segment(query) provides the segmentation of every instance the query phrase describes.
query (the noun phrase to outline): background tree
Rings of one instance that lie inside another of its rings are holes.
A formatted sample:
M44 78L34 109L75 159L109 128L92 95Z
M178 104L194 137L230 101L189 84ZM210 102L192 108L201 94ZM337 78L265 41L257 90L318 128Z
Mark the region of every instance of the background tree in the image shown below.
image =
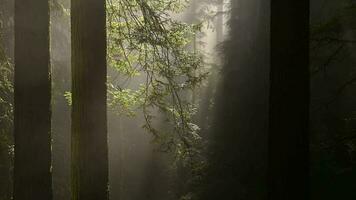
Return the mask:
M216 109L209 139L208 160L208 165L206 177L203 183L203 188L201 199L258 199L265 199L267 195L266 181L267 159L268 96L269 62L269 2L262 0L240 0L231 2L231 12L229 18L229 38L225 41L223 49L224 63L222 67L220 84L217 89Z
M50 112L51 96L50 62L49 47L49 2L46 0L29 1L25 0L17 0L15 4L15 63L14 104L14 123L15 149L14 172L14 199L18 200L33 199L48 200L52 199L51 176L51 110Z
M71 184L70 165L71 144L70 140L71 136L71 108L68 104L64 96L65 92L70 91L71 85L71 70L70 29L70 19L69 14L70 0L56 0L51 2L51 24L50 31L51 42L50 46L51 50L52 80L52 166L53 199L56 200L70 199L71 195L70 190Z

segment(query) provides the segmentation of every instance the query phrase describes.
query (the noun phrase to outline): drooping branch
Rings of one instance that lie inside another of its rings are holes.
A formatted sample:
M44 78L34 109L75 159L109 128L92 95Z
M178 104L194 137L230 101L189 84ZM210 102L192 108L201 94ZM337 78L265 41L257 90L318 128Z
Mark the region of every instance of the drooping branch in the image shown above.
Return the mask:
M120 76L115 76L115 82L111 88L123 88L120 81L116 81L117 77L125 76L129 79L135 79L135 77L145 77L140 87L135 91L131 91L131 100L130 106L142 109L146 123L144 127L156 137L164 149L170 149L175 151L179 148L183 149L187 154L191 154L191 149L200 138L196 133L198 129L192 122L192 117L194 113L194 105L186 101L183 94L197 85L208 75L204 73L192 73L202 66L201 57L196 53L192 52L187 48L190 42L189 37L199 31L200 26L196 25L188 25L173 19L170 13L180 12L184 6L183 1L177 0L166 1L156 0L145 1L139 0L132 1L124 0L108 0L107 10L108 10L108 32L109 65L115 69ZM160 110L172 125L170 130L159 130L153 124L154 116L150 113L156 109ZM126 103L119 100L113 95L111 98L119 101L111 102L112 106L121 107ZM121 90L109 92L109 93L119 95L128 90Z

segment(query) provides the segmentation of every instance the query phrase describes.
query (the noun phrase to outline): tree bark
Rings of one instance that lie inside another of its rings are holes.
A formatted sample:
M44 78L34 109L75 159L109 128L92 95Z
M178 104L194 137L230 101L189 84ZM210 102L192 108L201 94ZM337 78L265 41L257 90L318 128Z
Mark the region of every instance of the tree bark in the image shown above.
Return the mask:
M49 41L49 4L48 0L15 0L15 63L14 98L14 129L15 149L14 172L14 200L48 200L52 199L51 178L51 111L50 107L51 103L51 89L50 66Z
M271 0L271 59L270 92L269 139L269 200L305 200L309 199L309 156L308 145L309 99L309 31L309 0Z
M108 158L107 135L106 93L106 29L105 0L72 0L71 5L72 52L72 155L72 200L104 200L108 198Z

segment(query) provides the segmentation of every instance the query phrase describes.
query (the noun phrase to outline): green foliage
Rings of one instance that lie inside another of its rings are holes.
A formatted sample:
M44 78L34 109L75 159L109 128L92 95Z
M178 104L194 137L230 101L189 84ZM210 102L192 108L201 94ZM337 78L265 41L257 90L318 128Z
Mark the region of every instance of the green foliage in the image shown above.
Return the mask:
M13 66L7 56L4 50L0 44L0 141L5 142L10 147L10 136L12 132L13 114L13 86L12 82L13 76ZM0 42L2 37L0 35Z
M145 119L144 128L155 136L155 142L162 146L161 150L177 153L177 158L186 159L194 154L200 139L198 126L192 120L197 108L185 98L189 90L193 90L207 77L208 73L202 73L202 56L189 48L194 37L201 30L201 24L191 25L175 20L172 16L183 11L188 2L187 0L137 0L133 1L125 0L107 0L107 17L108 53L107 57L109 69L114 75L108 78L108 107L122 115L135 116L141 109ZM168 126L159 129L157 124L162 119L158 117L157 110L163 115ZM133 88L127 88L131 80L140 81L139 85ZM67 92L63 95L71 105L71 93Z
M120 113L126 113L133 115L135 109L142 109L146 123L143 127L154 135L158 143L162 145L162 149L176 152L181 158L193 153L195 144L199 142L198 126L192 123L192 116L196 113L196 108L184 98L187 92L193 89L205 78L206 74L198 73L203 64L200 55L188 50L191 38L200 30L201 25L190 25L180 22L172 17L173 13L180 13L187 4L187 0L137 0L133 1L123 0L109 0L107 4L108 50L108 64L118 76L109 78L109 105ZM157 115L152 114L158 110L161 112L169 125L159 129L154 123L158 121ZM122 83L121 79L128 80L140 80L141 84L134 89L123 89L127 80Z
M108 108L122 115L135 116L141 108L145 121L144 128L154 135L156 143L160 145L162 150L176 153L178 159L187 159L197 152L198 144L200 143L199 128L193 121L193 117L196 112L196 106L187 100L187 93L195 88L207 77L207 73L202 72L202 56L189 48L194 37L201 30L201 24L191 25L175 20L172 16L181 12L188 4L188 0L133 0L107 0L107 19L108 53L107 57L109 70L113 75L108 78ZM67 91L64 95L71 105L71 93ZM141 83L130 89L130 80ZM165 118L164 122L169 125L159 128L159 124L163 120L161 116Z
M2 40L3 27L1 27L0 34L0 185L4 188L0 188L0 199L8 199L11 194L10 186L12 181L10 174L12 170L12 165L14 153L12 132L13 128L13 86L12 82L13 76L13 66L6 54L5 50L1 44Z
M143 90L145 88L141 87L141 88L137 90L127 89L123 89L115 87L113 84L108 84L108 104L109 108L113 108L114 109L119 105L120 105L120 109L116 109L115 111L117 111L120 115L124 115L131 116L131 117L135 116L137 106L142 104L144 101L144 97L142 96Z
M64 97L67 101L70 106L72 105L72 96L71 92L68 92L68 91L64 93Z

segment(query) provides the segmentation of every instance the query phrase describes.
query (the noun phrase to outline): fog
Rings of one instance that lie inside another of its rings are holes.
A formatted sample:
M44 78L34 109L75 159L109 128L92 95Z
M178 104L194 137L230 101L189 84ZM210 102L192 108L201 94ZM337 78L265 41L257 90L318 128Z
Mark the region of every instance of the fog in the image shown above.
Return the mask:
M110 200L140 200L145 199L160 200L178 199L190 190L185 185L190 176L177 166L173 153L163 151L154 139L153 135L142 128L145 122L141 109L135 109L135 116L128 116L114 108L109 108L108 113L109 174ZM53 4L51 15L51 44L52 66L53 92L52 118L53 140L52 144L53 182L54 200L70 199L70 107L64 94L70 91L70 22L68 14L70 5L68 0L61 0ZM227 22L228 15L223 11L229 9L227 1L220 5L212 2L194 0L179 14L171 14L175 19L189 24L202 24L202 30L194 38L190 48L194 48L194 51L201 53L203 57L205 70L212 73L211 78L205 80L201 88L188 95L191 101L196 101L201 108L208 108L211 100L201 100L207 95L207 99L211 99L216 85L216 78L219 68L221 48L219 45L227 33ZM110 81L115 76L115 82L125 88L136 89L144 81L143 76L127 79L108 66L108 76ZM163 123L158 120L155 124ZM162 115L155 111L155 115Z
M108 188L110 200L212 200L225 199L252 200L271 199L271 193L286 195L283 191L270 191L276 184L303 193L303 189L308 188L312 200L355 199L356 157L356 102L355 92L356 72L356 27L356 0L310 0L310 48L310 95L309 144L305 144L309 151L310 158L306 156L300 160L292 151L297 149L290 137L275 138L277 143L271 142L272 94L272 81L273 42L283 47L296 42L287 40L294 33L280 29L271 21L273 8L270 0L145 0L107 0L106 8L107 18L107 125L109 169ZM71 155L71 102L71 54L71 31L70 0L50 0L50 61L52 85L51 116L52 189L54 200L68 200L72 198ZM14 164L14 95L15 37L14 0L5 0L0 3L0 200L13 200ZM289 79L297 80L295 76L284 77L283 72L277 81L281 82L279 94L281 98L289 95L299 99L298 91L294 94L291 88L285 88ZM292 110L304 102L292 101L278 113ZM282 123L287 135L299 129L302 124L288 127ZM296 109L285 119L297 123ZM296 186L298 175L305 177L308 182ZM294 30L292 25L275 19L280 25ZM281 170L271 170L271 162L280 164ZM308 166L310 174L305 173L297 166ZM294 17L277 11L295 21L302 17ZM297 157L293 160L282 156L292 154ZM284 69L293 68L295 63L290 62ZM286 38L277 38L273 35L286 34ZM279 3L286 10L290 9L287 4ZM286 141L278 147L278 139ZM270 152L279 148L284 148L277 152ZM295 36L297 40L303 36Z

